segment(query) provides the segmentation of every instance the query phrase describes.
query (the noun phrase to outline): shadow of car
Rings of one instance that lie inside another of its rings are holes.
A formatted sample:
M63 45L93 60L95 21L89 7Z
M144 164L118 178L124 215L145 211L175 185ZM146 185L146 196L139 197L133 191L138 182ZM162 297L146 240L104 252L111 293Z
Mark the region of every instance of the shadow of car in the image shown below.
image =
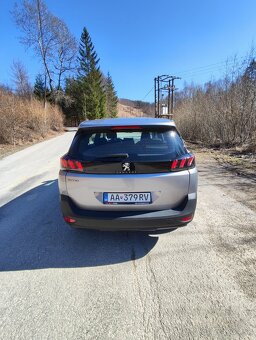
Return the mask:
M40 185L16 198L0 208L0 228L1 232L0 245L0 271L29 270L47 268L60 268L83 267L100 266L120 263L141 258L148 254L158 241L158 237L145 232L107 232L88 230L74 230L68 227L63 220L59 206L59 198L57 184L57 180L54 180L45 182Z

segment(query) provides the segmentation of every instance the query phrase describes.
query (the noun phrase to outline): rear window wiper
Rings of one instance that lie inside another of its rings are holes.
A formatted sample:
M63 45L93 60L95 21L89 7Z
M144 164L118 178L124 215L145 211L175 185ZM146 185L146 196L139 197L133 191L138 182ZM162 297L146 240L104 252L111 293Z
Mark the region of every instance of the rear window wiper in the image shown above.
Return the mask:
M129 154L127 153L119 153L117 154L107 154L101 157L97 157L96 159L98 160L115 158L128 158L129 156Z

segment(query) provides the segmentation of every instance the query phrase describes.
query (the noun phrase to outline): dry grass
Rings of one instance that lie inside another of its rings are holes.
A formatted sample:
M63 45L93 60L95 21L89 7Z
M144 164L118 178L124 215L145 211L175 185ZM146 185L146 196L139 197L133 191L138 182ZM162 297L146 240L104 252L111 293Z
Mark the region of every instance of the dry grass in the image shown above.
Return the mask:
M118 117L121 118L129 118L142 117L146 115L139 109L133 108L132 106L124 105L120 103L118 103Z
M218 161L219 164L230 171L231 171L238 175L250 178L256 180L256 153L252 152L248 152L248 146L240 147L226 148L211 148L203 147L202 144L198 144L187 142L186 144L189 150L192 150L196 155L196 159L202 162L207 158L213 158Z
M49 104L47 106L45 110L42 103L35 99L23 99L13 94L7 93L0 90L0 144L22 145L47 136L50 130L57 131L61 131L63 128L63 118L62 114L58 108Z

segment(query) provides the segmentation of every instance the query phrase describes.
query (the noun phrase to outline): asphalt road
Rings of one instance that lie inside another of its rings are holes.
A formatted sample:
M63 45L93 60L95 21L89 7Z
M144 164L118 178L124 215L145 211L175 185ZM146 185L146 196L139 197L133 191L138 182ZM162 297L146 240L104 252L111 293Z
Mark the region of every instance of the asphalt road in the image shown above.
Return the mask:
M213 160L201 158L198 165L200 173L198 206L194 221L187 227L163 234L104 232L71 230L62 220L59 208L57 178L60 156L65 153L73 136L73 131L23 150L0 161L0 339L183 339L256 339L256 333L256 249L256 210L246 197L246 191L256 187L253 181L239 179L219 168Z

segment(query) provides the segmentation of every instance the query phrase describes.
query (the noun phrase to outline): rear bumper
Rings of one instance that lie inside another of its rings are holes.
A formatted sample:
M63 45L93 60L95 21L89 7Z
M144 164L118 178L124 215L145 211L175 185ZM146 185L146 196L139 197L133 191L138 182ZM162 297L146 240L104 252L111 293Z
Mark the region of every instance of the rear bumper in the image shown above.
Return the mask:
M186 225L189 222L181 220L192 215L193 216L196 208L196 193L191 193L187 197L181 205L175 209L162 210L158 211L110 211L112 212L101 211L85 210L80 208L73 202L69 196L61 195L60 197L63 216L70 217L76 221L68 224L82 228L102 230L156 230L176 228Z

